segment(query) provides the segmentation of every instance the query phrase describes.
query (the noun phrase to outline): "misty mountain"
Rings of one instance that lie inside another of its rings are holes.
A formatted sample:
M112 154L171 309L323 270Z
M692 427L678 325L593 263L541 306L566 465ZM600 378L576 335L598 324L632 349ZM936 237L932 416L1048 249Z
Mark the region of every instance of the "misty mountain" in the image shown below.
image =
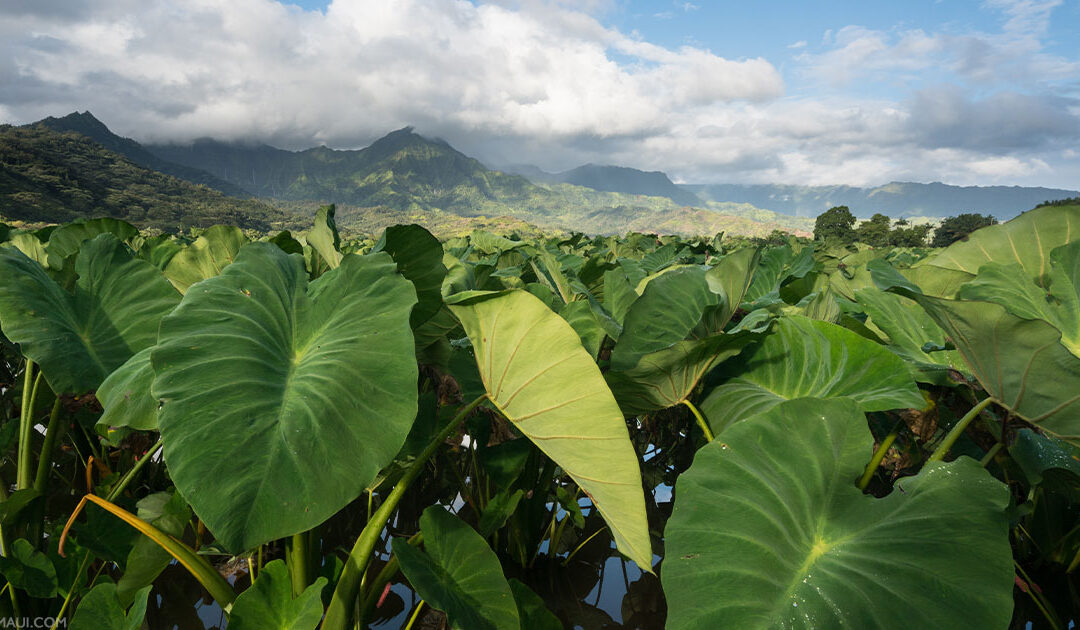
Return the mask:
M407 127L388 134L362 150L334 150L324 146L301 151L288 151L265 145L254 145L202 139L187 145L148 145L147 149L162 159L205 170L257 196L296 201L310 200L370 207L380 206L400 210L423 208L467 211L470 207L473 214L483 214L488 204L520 203L545 194L523 177L488 170L480 162L457 151L444 141L423 138Z
M664 172L656 171L644 171L628 167L605 165L596 165L589 163L561 173L548 173L533 165L519 164L509 166L504 170L526 177L534 182L561 183L582 186L600 191L661 197L667 198L682 206L705 207L705 202L694 193L673 183Z
M833 206L846 205L858 218L868 218L876 212L895 218L919 216L943 217L966 213L991 214L1003 222L1046 201L1080 196L1078 191L1035 187L980 186L958 187L937 182L928 184L905 182L894 182L877 188L862 188L847 186L743 185L734 184L686 185L681 187L708 201L744 203L790 215L813 217Z
M93 140L108 150L122 155L137 165L194 183L204 185L233 197L251 197L249 193L242 188L214 176L204 170L167 161L151 153L136 141L116 135L90 112L75 112L61 118L49 117L34 123L59 132L73 132L82 134Z

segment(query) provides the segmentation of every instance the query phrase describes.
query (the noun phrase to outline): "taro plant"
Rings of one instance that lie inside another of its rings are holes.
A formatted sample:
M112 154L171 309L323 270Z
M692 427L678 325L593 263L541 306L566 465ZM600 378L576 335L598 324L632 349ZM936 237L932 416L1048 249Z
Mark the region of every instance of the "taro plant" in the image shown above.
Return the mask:
M0 229L0 570L0 618L52 618L77 629L196 624L248 628L430 627L520 629L574 627L1068 627L1080 606L1074 575L1080 566L1080 361L1078 357L1080 206L1039 208L940 250L657 236L521 238L479 231L442 242L418 225L392 226L375 238L342 238L331 207L320 209L308 233L257 235L224 225L182 236L143 234L126 223L104 218L36 231Z

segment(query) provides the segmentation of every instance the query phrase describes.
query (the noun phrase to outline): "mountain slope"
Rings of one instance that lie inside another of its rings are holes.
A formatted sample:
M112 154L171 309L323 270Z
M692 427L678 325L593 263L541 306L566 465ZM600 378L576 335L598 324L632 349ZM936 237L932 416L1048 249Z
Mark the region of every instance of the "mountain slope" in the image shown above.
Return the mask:
M779 212L801 216L815 216L833 206L846 204L857 217L866 218L879 212L895 218L916 216L945 217L967 212L991 214L1003 222L1045 201L1078 196L1078 191L1058 189L1014 186L962 187L936 183L927 184L904 182L894 182L877 188L863 188L844 186L740 185L736 184L701 185L686 185L682 187L709 201L745 203Z
M705 202L692 192L673 183L664 172L656 171L647 171L621 166L597 165L589 163L561 173L548 173L533 165L521 164L506 167L506 171L524 176L535 183L564 183L586 187L599 191L661 197L667 198L682 206L705 207Z
M87 217L110 216L126 220L140 226L171 230L225 223L263 231L292 224L291 217L279 209L257 201L228 197L220 192L142 167L78 133L56 131L45 126L19 127L0 125L0 213L9 218L33 222L62 222Z
M82 113L76 112L60 118L49 117L35 123L60 132L73 132L83 134L109 150L122 155L135 164L153 170L184 180L209 187L231 196L244 198L252 196L242 188L216 177L201 169L174 163L164 160L148 151L136 141L116 135L90 112L86 111Z

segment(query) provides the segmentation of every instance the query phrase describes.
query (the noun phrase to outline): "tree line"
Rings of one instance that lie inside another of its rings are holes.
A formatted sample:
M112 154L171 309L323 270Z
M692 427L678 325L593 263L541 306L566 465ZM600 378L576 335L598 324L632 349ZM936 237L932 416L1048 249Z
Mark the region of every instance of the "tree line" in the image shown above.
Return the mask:
M857 225L857 220L847 206L836 206L819 215L815 221L814 240L836 239L846 243L860 242L876 247L946 247L978 229L998 222L993 216L974 213L965 213L944 219L936 229L930 224L913 225L905 219L891 220L888 216L878 213Z

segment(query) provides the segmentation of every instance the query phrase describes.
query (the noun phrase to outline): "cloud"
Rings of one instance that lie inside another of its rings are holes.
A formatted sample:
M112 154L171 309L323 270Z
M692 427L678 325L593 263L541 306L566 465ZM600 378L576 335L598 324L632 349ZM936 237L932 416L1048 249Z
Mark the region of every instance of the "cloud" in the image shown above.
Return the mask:
M306 11L267 0L102 0L92 3L17 0L0 5L0 122L23 122L88 108L118 132L143 141L186 141L202 136L259 141L291 149L325 143L342 149L363 146L392 129L411 125L493 165L530 162L552 171L587 162L619 164L666 172L682 181L880 184L892 180L1059 185L1080 180L1080 156L1064 153L1077 143L1080 102L1061 85L1079 75L1075 60L1044 54L1041 43L1054 3L992 1L1003 22L999 33L945 33L915 30L878 31L855 26L836 28L819 44L793 43L797 56L789 81L769 59L720 57L701 45L666 47L605 25L604 16L618 7L612 0L571 1L517 0L483 3L460 0L335 0L323 11ZM898 87L898 95L878 96L863 87L878 80ZM803 78L829 89L788 89ZM1025 76L1015 83L991 77L996 71ZM693 9L676 1L673 12Z
M25 119L52 113L63 102L67 107L116 113L119 130L153 139L183 139L203 135L230 137L269 136L298 146L315 141L356 142L405 124L428 128L514 135L577 135L616 136L663 128L669 111L702 107L718 101L765 100L781 96L785 87L777 69L762 59L729 61L700 48L665 49L607 28L589 14L546 3L521 3L513 7L455 1L335 0L323 13L298 11L268 0L205 0L153 3L133 12L125 0L98 2L93 13L63 27L38 15L18 17L1 27L7 37L7 74L48 91L21 89L1 100ZM54 52L41 46L42 37L58 44Z

